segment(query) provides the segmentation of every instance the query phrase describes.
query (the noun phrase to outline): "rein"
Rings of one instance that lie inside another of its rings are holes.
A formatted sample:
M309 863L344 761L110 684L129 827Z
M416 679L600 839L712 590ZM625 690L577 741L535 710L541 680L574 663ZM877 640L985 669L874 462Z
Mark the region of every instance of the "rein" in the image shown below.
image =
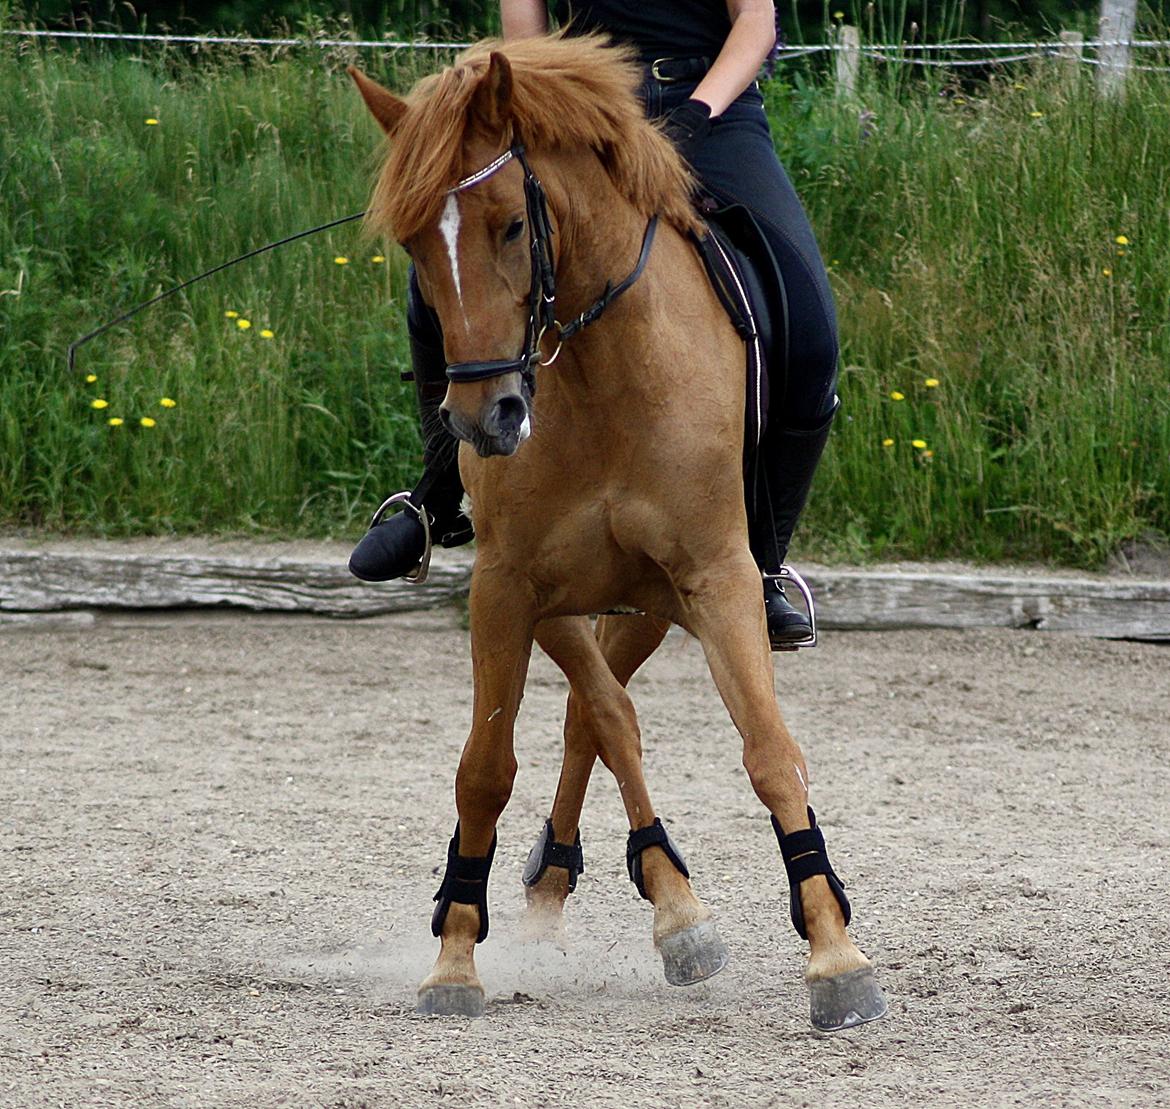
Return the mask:
M559 355L563 343L599 318L611 304L637 281L645 269L656 232L658 215L650 216L644 233L639 258L633 270L617 284L609 280L601 295L574 319L563 325L556 319L556 286L552 252L552 230L544 187L529 164L523 145L517 142L489 164L455 184L447 193L453 195L474 187L492 176L515 158L523 170L526 211L531 235L530 253L531 271L528 318L522 352L514 359L473 361L448 364L446 372L449 380L457 383L478 381L519 371L530 395L535 393L535 370L537 366L551 365ZM542 361L540 347L544 334L551 329L556 332L558 341L556 350L549 359Z

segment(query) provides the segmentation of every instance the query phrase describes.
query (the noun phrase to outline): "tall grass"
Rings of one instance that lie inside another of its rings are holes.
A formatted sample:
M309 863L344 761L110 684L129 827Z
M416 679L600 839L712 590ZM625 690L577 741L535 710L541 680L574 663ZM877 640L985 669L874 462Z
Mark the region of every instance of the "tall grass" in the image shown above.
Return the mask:
M352 535L377 499L415 477L420 453L410 389L397 380L405 361L401 256L362 241L356 224L278 250L209 280L82 348L76 379L65 374L64 351L71 340L132 304L252 247L363 207L377 136L341 70L344 54L115 55L0 44L0 402L0 524L110 534L200 530ZM766 91L780 149L809 208L834 276L844 338L843 410L802 535L803 549L848 556L1024 557L1093 564L1127 538L1149 531L1170 532L1170 208L1170 82L1156 74L1136 76L1124 100L1102 102L1082 80L1043 67L975 91L890 83L876 74L853 104L810 82L776 79ZM404 67L387 79L404 88L416 74Z
M840 551L872 554L1042 558L1094 565L1132 536L1170 530L1170 142L1170 75L1135 74L1125 99L1101 99L1092 88L1092 73L1046 62L975 88L907 82L903 70L871 74L857 102L842 104L807 86L772 84L768 98L781 149L811 212L830 265L842 323L844 419L822 476L808 526Z

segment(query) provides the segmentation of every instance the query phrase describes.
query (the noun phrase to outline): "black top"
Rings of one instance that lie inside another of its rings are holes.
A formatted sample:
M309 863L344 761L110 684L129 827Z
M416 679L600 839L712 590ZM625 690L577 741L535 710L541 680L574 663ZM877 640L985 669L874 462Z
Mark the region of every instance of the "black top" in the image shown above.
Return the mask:
M608 33L619 41L634 44L644 62L666 57L706 57L713 60L722 48L731 28L726 0L638 0L632 3L619 0L555 0L555 13L562 28L572 20L570 32L581 34L593 31Z

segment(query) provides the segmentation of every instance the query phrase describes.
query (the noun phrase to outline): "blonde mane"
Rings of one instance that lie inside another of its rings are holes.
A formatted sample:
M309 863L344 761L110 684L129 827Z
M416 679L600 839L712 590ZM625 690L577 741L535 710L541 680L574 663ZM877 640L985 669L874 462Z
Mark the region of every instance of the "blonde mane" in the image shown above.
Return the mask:
M503 53L511 65L513 85L510 115L513 135L533 153L594 149L618 191L645 217L656 213L683 231L695 225L689 172L670 141L645 116L635 93L642 75L633 53L598 36L565 37L558 35L508 41L483 41L459 56L453 65L419 82L406 99L408 107L392 138L371 199L367 221L372 230L406 241L438 218L446 190L460 178L462 148L472 121L471 100L488 69L491 52Z

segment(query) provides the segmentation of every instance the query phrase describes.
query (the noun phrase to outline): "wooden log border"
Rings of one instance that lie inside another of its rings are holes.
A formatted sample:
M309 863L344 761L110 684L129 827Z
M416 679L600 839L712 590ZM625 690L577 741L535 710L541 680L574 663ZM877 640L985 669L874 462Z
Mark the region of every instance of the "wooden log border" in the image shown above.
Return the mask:
M109 610L225 607L268 612L295 612L352 618L428 608L467 595L471 559L437 552L429 582L417 587L398 582L368 585L352 578L341 561L241 555L193 554L79 553L0 548L0 614ZM1170 581L966 570L962 571L810 567L803 570L817 596L819 622L823 628L872 629L1006 627L1070 632L1099 637L1170 641Z

